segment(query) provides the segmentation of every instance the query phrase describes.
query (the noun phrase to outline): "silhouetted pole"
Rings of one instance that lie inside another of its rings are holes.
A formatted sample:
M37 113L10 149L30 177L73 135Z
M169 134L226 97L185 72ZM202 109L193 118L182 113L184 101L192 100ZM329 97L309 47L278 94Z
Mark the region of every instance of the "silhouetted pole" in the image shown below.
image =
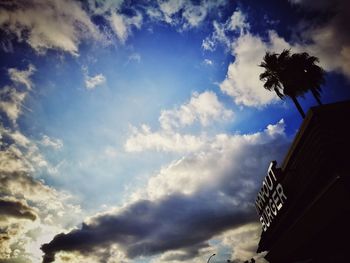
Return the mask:
M213 254L208 258L207 263L209 263L211 258L216 255L215 253Z

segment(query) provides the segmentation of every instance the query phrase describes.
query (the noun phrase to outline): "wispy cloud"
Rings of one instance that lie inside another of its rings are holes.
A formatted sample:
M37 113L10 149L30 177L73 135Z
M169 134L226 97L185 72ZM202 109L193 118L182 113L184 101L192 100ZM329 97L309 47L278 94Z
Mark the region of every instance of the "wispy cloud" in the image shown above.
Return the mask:
M40 143L45 146L51 147L57 150L62 148L63 147L63 143L62 140L53 138L48 137L50 136L45 135L44 134Z
M105 83L106 82L106 78L101 73L94 76L86 76L85 80L85 84L87 89L93 89Z
M33 65L29 64L27 69L22 70L11 68L8 70L8 74L12 82L10 85L3 87L0 91L0 110L3 111L12 122L15 125L19 116L22 112L23 104L29 92L32 88L32 82L30 78L35 71L35 67ZM26 88L24 89L22 88L22 84Z
M209 59L204 59L203 63L206 65L212 66L213 65L213 61Z
M142 62L141 61L141 55L137 53L134 53L130 55L128 59L128 62L133 61L137 62L138 63Z
M209 1L205 0L195 4L191 1L165 0L167 1L158 1L158 7L153 7L147 10L147 14L153 19L162 21L171 25L178 27L182 30L187 30L192 28L199 27L203 23L210 12L224 5L225 1Z
M36 70L36 68L31 64L29 64L27 69L25 70L19 70L15 68L12 68L8 69L8 75L15 85L23 85L25 86L27 90L31 90L33 85L33 84L30 78Z
M231 44L232 40L232 37L229 37L229 33L235 32L239 34L242 34L248 30L250 26L248 22L246 17L241 10L236 10L226 22L222 23L216 22L218 21L213 21L213 30L212 34L204 39L202 43L202 49L210 51L214 51L219 44L224 45L225 49L230 49Z
M131 17L116 12L112 12L112 13L108 19L111 26L116 35L121 42L124 44L131 32L132 27L135 27L139 29L141 28L143 18L141 13L139 12L135 15Z
M106 81L106 77L101 73L97 74L94 76L90 76L89 74L88 67L84 66L82 69L84 76L85 85L86 89L90 90L94 89L99 86L103 85Z

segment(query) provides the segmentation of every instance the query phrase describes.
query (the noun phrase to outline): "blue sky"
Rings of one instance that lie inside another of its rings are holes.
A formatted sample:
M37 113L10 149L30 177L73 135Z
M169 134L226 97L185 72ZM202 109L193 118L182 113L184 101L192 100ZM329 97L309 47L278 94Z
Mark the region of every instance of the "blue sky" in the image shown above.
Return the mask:
M350 33L345 22L350 9L347 1L339 0L333 2L305 0L275 1L121 1L52 1L35 0L31 1L14 1L0 4L1 61L0 98L0 210L0 227L3 240L0 251L0 262L198 262L202 262L215 252L212 262L225 262L228 258L239 263L254 256L259 263L265 260L255 252L261 229L252 203L271 159L281 162L302 120L290 99L280 100L275 94L264 90L258 75L263 71L258 65L266 51L280 53L284 48L296 52L307 52L320 58L320 65L326 70L326 83L322 88L322 102L329 103L350 99ZM310 94L298 99L305 111L318 104Z

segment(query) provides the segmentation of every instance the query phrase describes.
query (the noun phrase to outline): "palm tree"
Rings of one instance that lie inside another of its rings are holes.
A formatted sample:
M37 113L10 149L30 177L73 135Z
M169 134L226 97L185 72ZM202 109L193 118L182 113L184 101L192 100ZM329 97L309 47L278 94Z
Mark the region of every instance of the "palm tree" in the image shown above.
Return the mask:
M290 59L291 59L292 67L295 71L295 74L298 82L302 89L306 89L311 91L318 104L323 105L320 99L321 93L321 85L325 83L325 77L324 79L325 71L319 66L315 64L319 62L319 60L317 57L311 56L308 53L305 52L301 53L296 53L292 55Z
M291 56L289 50L283 50L281 54L267 52L264 57L262 63L258 66L264 67L265 71L260 74L260 80L265 81L264 88L270 91L274 90L278 96L283 100L285 96L289 96L293 101L299 112L303 118L305 118L305 114L297 99L298 96L302 96L306 91L299 88L299 86L295 85L294 74L290 74L291 62L290 64Z
M294 103L302 117L305 118L305 114L296 97L303 96L309 89L319 104L322 104L320 100L321 85L324 83L324 73L323 69L315 64L319 59L306 53L296 53L291 55L289 50L284 50L279 54L266 52L262 62L259 66L264 67L265 71L260 74L260 80L265 81L264 88L270 91L274 90L278 96L282 99L286 96L290 97Z

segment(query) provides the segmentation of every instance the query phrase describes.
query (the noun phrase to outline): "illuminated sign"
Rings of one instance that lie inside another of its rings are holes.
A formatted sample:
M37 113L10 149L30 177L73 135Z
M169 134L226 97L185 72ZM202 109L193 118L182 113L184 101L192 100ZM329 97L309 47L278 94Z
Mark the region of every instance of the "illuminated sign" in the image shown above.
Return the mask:
M261 188L257 196L255 203L256 208L258 213L260 217L260 221L262 225L264 233L270 226L274 219L278 214L287 199L287 197L284 192L281 184L277 181L276 175L278 175L279 171L276 167L277 161L272 161L269 166L267 175L264 180Z

